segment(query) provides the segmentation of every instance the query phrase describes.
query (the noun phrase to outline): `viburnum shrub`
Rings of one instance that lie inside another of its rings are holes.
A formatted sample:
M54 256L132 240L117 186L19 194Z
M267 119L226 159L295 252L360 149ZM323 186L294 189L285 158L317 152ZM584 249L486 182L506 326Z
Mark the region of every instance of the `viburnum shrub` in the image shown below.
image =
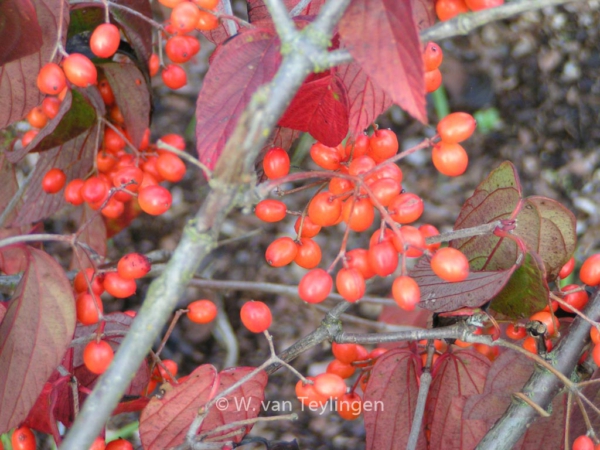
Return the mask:
M596 391L600 362L600 257L589 242L576 252L578 227L572 211L553 199L527 194L518 174L525 149L515 148L516 165L507 161L489 168L491 159L473 157L497 147L505 154L515 147L496 135L484 140L490 127L469 101L449 112L441 75L452 72L450 108L455 108L459 82L471 74L456 69L463 43L447 44L444 39L496 18L544 6L544 2L465 0L247 1L244 19L234 16L245 3L226 0L174 0L86 3L45 0L6 7L6 51L0 53L0 118L4 145L0 154L0 301L0 443L24 450L37 447L33 429L46 445L68 449L132 449L133 444L106 427L111 414L138 413L132 425L143 449L241 447L258 440L270 448L298 448L298 444L248 436L275 390L284 397L291 378L296 397L293 414L268 410L269 421L294 419L310 410L323 416L319 427L306 426L311 416L302 417L303 430L340 426L331 409L345 420L363 420L366 450L405 448L493 449L555 447L594 448L600 403ZM521 95L515 117L502 118L516 130L530 114L530 100L510 82L501 88ZM585 126L584 98L578 91L590 77L570 86L565 105L579 104ZM465 200L461 209L435 203L440 191ZM587 10L576 26L562 27L588 39ZM404 110L401 127L385 113L392 103ZM578 135L565 113L566 140ZM332 430L342 440L359 425ZM278 369L291 371L287 376L268 378ZM257 291L265 301L246 300ZM530 142L526 131L519 131L519 140ZM539 92L559 95L544 84ZM456 20L435 28L435 20ZM192 96L197 108L186 108Z

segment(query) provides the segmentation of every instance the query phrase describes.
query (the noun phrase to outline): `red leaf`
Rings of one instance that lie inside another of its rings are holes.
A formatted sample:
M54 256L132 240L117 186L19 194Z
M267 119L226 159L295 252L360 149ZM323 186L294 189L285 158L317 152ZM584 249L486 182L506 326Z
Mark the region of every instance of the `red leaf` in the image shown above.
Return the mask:
M5 317L0 326L0 365L3 369L0 373L0 434L20 424L27 416L43 388L45 383L61 361L71 341L75 327L75 305L71 286L62 267L50 256L43 251L28 247L28 266L10 304Z
M7 206L12 199L14 195L18 190L18 184L16 176L15 167L7 159L8 152L2 152L0 155L0 180L3 180L0 184L0 211L4 211ZM16 209L14 209L12 213L7 217L5 223L10 223L11 220L15 213Z
M431 432L429 444L433 448L458 449L474 448L487 430L486 422L480 421L472 421L467 425L463 420L462 414L465 403L470 396L480 394L483 390L487 374L491 364L486 357L474 351L459 351L442 355L434 367L433 379L426 406L427 427Z
M142 411L146 407L150 400L150 398L146 397L141 397L134 400L128 401L120 402L117 407L112 413L112 415L122 414L128 412L135 412Z
M414 21L418 30L421 31L434 25L436 21L435 6L434 0L411 0Z
M23 205L20 209L12 225L25 225L33 223L48 217L66 205L62 192L53 195L45 193L41 187L42 180L47 171L54 167L61 168L67 176L67 181L85 176L92 165L97 149L97 139L98 127L93 126L84 133L60 146L41 154L37 162L32 179L23 196Z
M271 20L271 17L263 0L248 0L247 4L249 21L253 23L264 20ZM313 0L297 15L317 15L320 9L325 2L325 0ZM284 0L283 2L288 10L291 11L301 0Z
M300 88L286 111L280 120L278 125L301 131L309 132L316 140L328 146L335 147L345 138L348 132L348 100L346 90L340 79L334 75L328 75L311 81L305 82Z
M414 117L423 122L427 121L423 64L419 37L412 15L411 0L353 0L338 25L342 42L362 68L381 88L390 95L393 101Z
M39 51L42 45L42 31L38 22L36 11L31 0L7 0L0 3L0 42L2 42L2 47L0 47L0 66L15 60L30 55Z
M166 391L161 398L153 397L141 414L139 431L143 447L147 450L171 448L182 443L188 428L198 412L199 408L205 404L215 395L218 381L218 375L216 369L211 365L202 365L193 371L186 380Z
M88 204L84 204L80 209L80 216L78 222L78 229L85 224L91 219L91 221L83 230L79 236L79 242L84 243L98 255L102 257L106 257L107 247L107 236L105 223L101 214L91 209ZM74 253L71 264L71 268L79 270L93 266L89 250L84 250L78 245L75 250L77 256Z
M0 302L0 324L6 315L7 307L8 302Z
M421 370L420 358L408 349L395 349L387 352L380 357L372 370L363 401L370 406L364 409L364 416L367 450L405 450L413 420L418 392L418 380ZM419 450L427 448L424 430L422 425L417 448Z
M63 376L52 382L46 382L42 391L35 404L24 422L24 424L42 433L52 434L56 443L60 443L61 439L60 433L57 426L57 420L54 414L54 410L58 400L61 388L66 387L70 379L70 376Z
M36 86L37 75L42 66L48 62L55 46L58 32L58 24L61 19L60 14L62 9L63 30L67 30L69 23L68 2L64 0L32 0L42 32L43 43L39 51L6 64L0 66L0 129L22 118L34 107L40 104L43 96ZM66 33L63 33L62 44L65 45Z
M152 25L145 20L123 9L111 8L110 11L116 22L121 26L126 37L133 47L141 66L144 70L149 71L149 60L152 53L152 38L154 30ZM114 0L114 3L120 4L129 8L134 11L151 19L153 17L151 6L149 0Z
M376 120L378 116L388 109L392 105L392 100L389 95L374 82L363 70L360 64L355 62L337 68L337 73L344 84L348 93L349 109L349 130L352 135L355 136L361 133Z
M418 283L421 290L421 298L420 307L435 312L442 312L453 311L465 307L477 308L481 306L496 296L503 289L518 266L514 265L511 269L500 271L470 272L468 278L461 282L448 283L437 276L432 271L429 257L422 257L410 272L410 276Z
M217 394L230 386L254 370L254 368L242 367L226 370L218 374L212 365L202 365L192 372L186 380L175 386L170 387L161 398L154 397L143 411L140 420L140 436L145 449L149 450L170 448L183 442L188 429L201 407ZM265 372L261 372L226 397L219 403L219 407L214 406L204 420L200 429L201 434L224 424L257 416L263 399L267 376ZM233 440L238 443L243 436L239 436ZM231 429L221 434L227 434Z
M264 400L264 390L267 383L268 377L263 370L256 375L230 394L224 397L227 401L227 408L223 408L222 404L219 408L214 407L210 412L204 421L199 433L202 434L222 425L257 417L261 410L262 401ZM249 374L255 369L251 367L238 367L227 369L219 373L219 385L218 392L222 392L230 386ZM211 439L228 434L237 428L232 428L219 433L210 435ZM237 443L243 438L243 435L239 435L234 438L229 437L227 440L232 440ZM253 425L245 425L245 434L249 433Z
M150 111L151 107L150 98L150 93L142 74L136 66L132 64L109 63L102 66L105 75L113 91L116 103L122 113L125 123L126 128L133 146L139 147L143 137L150 124Z
M208 71L198 98L196 111L197 123L196 128L197 148L199 159L210 168L214 168L215 164L237 123L238 119L258 87L272 79L280 63L279 42L272 33L259 29L253 29L239 34L225 44L218 52Z

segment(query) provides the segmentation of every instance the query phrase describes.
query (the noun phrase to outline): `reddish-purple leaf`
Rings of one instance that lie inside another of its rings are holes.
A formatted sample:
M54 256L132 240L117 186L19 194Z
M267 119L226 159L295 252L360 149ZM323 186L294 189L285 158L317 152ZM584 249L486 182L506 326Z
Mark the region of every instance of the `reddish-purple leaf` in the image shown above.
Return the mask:
M588 432L580 407L574 406L572 410L572 414L568 424L571 438L571 446L576 437ZM581 393L594 404L596 408L600 407L600 391L597 384L600 377L600 370L596 370L588 381L595 381L595 383L591 383L586 385L581 389ZM600 429L600 415L596 414L586 402L583 403L594 430Z
M154 30L152 25L145 20L123 9L117 8L111 8L110 10L115 20L122 28L124 35L131 44L138 58L141 68L148 70L150 57L152 53L152 38ZM152 17L152 10L149 0L114 0L114 3L123 5L151 19Z
M90 208L88 204L85 204L80 207L78 225L78 230L82 225L87 224L79 236L78 240L85 244L97 254L102 257L106 257L107 247L107 239L106 226L102 215ZM77 246L71 262L71 268L79 270L93 266L93 262L91 252L83 249L79 246Z
M113 91L116 103L122 113L127 131L133 145L137 148L140 144L144 135L150 124L150 111L151 107L149 90L143 75L135 65L131 64L109 63L102 66L105 75Z
M341 79L345 86L348 94L349 108L349 130L352 135L355 136L361 133L376 120L378 116L388 109L392 105L392 100L389 95L374 82L366 73L356 61L336 69L338 75Z
M61 361L71 341L75 327L75 304L71 286L64 270L52 257L40 250L28 247L28 266L11 301L5 317L0 326L0 405L0 434L20 424L27 416L41 392L45 383Z
M36 11L31 0L6 0L0 3L0 42L2 42L0 49L0 66L40 51L42 44L42 31L38 22Z
M411 0L412 9L413 13L413 17L418 30L421 31L434 25L436 21L435 6L435 0Z
M200 428L199 434L205 433L222 425L257 417L261 410L262 403L264 399L264 390L267 383L268 377L263 370L224 398L228 401L226 403L227 407L223 407L223 402L220 407L213 407ZM251 373L256 368L248 367L237 367L235 368L227 369L219 373L219 384L218 393L223 391ZM253 428L251 424L239 428L244 428L244 433L232 438L230 437L226 440L232 440L237 443ZM218 441L218 437L227 435L237 428L232 428L209 436Z
M491 364L486 357L472 350L459 351L442 355L436 364L432 375L433 379L426 405L427 427L431 432L429 444L431 448L460 449L474 448L484 434L487 429L485 422L481 421L469 423L468 428L463 428L463 408L466 401L470 396L479 394L483 392L486 377Z
M0 129L24 117L31 109L39 104L44 97L38 89L36 83L38 73L42 66L50 61L50 57L55 47L58 33L58 24L62 19L63 23L62 29L67 30L69 23L68 2L64 0L32 0L37 16L39 25L42 31L43 42L39 52L34 53L0 66ZM62 44L65 45L66 33L63 33Z
M8 152L2 152L0 155L0 180L3 180L0 184L0 211L4 211L15 194L18 190L18 184L14 165L7 160L7 156ZM17 210L13 208L13 211L6 219L5 223L9 223ZM16 207L18 209L18 203Z
M254 29L238 34L219 49L206 76L197 101L196 116L197 120L196 131L198 158L210 168L214 168L216 162L235 127L239 117L257 88L272 79L280 63L279 42L271 32L259 29Z
M202 365L193 371L186 380L165 390L165 394L158 397L153 397L141 413L139 430L142 443L146 450L163 449L174 447L182 443L188 428L198 413L199 408L205 404L216 394L219 380L216 369L211 365Z
M16 244L0 248L0 271L7 275L12 275L26 270L28 263L28 257L27 246L23 244ZM23 234L27 234L27 230L22 232L20 228L9 228L5 229L0 229L0 239Z
M430 257L422 257L414 268L410 271L410 275L419 285L421 292L421 298L420 307L435 312L442 312L453 311L465 307L475 308L484 304L496 296L505 286L518 266L514 265L509 269L501 271L477 272L470 272L468 278L461 282L450 283L441 279L431 271Z
M15 147L14 151L8 154L8 158L13 162L17 162L30 152L40 152L49 150L73 139L91 128L96 126L97 122L97 115L95 106L82 94L95 93L95 87L81 93L75 89L69 91L61 104L59 111L56 117L50 120L44 128L43 127L27 147ZM99 114L104 115L104 107L103 103Z
M395 305L390 305L388 306L384 306L379 316L378 321L390 324L408 326L422 328L427 328L427 327L432 315L431 311L417 307L412 311L406 311Z
M0 302L0 323L2 323L2 321L4 318L6 314L8 302Z
M348 132L348 100L346 90L342 82L337 76L330 74L305 82L300 88L286 111L279 121L280 126L308 132L318 141L330 147L335 147L345 138Z
M412 16L411 0L353 0L339 23L339 29L342 42L369 77L382 89L389 94L392 100L414 117L423 122L427 122L423 61L418 33Z
M53 195L45 193L41 187L42 179L48 170L55 167L61 168L67 176L67 182L75 178L83 178L92 166L97 149L97 143L98 127L93 126L86 132L60 146L41 154L37 162L32 179L23 196L23 205L20 209L12 225L24 225L33 223L50 216L66 205L62 191Z
M271 17L263 0L248 0L247 5L249 21L253 23L264 20L271 20ZM326 0L313 0L297 15L316 15ZM284 0L285 7L290 11L301 1L299 0Z
M378 358L377 362L372 370L363 401L370 407L364 409L364 421L365 425L367 450L405 450L413 420L418 393L418 380L421 370L420 358L408 349L395 349L387 352ZM417 447L419 450L427 448L424 429L422 424Z
M54 413L61 389L66 387L70 380L70 376L63 376L52 382L46 382L41 393L26 419L24 424L37 431L52 435L56 443L61 443L61 436L57 426L57 420Z

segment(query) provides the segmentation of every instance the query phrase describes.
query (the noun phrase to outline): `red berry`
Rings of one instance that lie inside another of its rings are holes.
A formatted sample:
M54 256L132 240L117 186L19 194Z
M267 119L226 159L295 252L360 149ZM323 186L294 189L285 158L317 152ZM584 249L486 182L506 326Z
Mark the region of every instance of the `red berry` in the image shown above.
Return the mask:
M435 6L437 16L440 21L446 21L453 18L459 14L468 12L469 10L464 0L437 0Z
M327 170L335 170L339 169L343 156L336 147L329 147L317 141L310 149L310 155L314 162L320 167Z
M328 366L325 373L330 373L335 374L339 376L344 379L350 378L355 372L356 368L350 364L347 364L335 359Z
M36 450L36 439L34 434L28 426L22 426L14 430L11 438L11 442L13 450Z
M529 336L523 340L522 347L529 352L534 354L538 354L537 349L537 343L534 337Z
M456 112L448 115L439 122L437 126L437 131L439 134L442 141L448 144L454 144L459 143L469 138L473 133L476 127L476 122L472 115L462 112Z
M107 79L103 78L98 82L98 88L100 92L102 98L105 105L113 105L115 101L114 93ZM122 124L122 120L116 121ZM122 114L121 117L122 118Z
M196 5L192 2L186 2L188 1L177 4L172 10L170 18L171 24L174 26L178 33L185 34L195 29L201 16L200 11Z
M66 86L66 79L65 74L61 68L56 63L48 63L42 67L37 77L37 88L43 93L49 95L58 95Z
M595 344L592 351L592 357L593 359L595 364L599 367L600 367L600 344Z
M432 153L432 161L437 170L444 175L452 177L461 175L466 171L468 164L468 155L464 148L459 144L455 143L453 144L442 141L434 146Z
M57 97L46 97L42 102L41 108L44 113L48 119L53 119L58 113L60 108L61 102Z
M163 70L161 76L165 85L170 88L174 90L179 89L183 87L187 84L187 75L185 71L179 66L174 64L168 64Z
M27 132L23 135L21 139L21 143L23 147L26 147L32 142L39 132L39 130L32 129Z
M597 327L593 326L592 325L590 332L591 339L594 344L599 344L600 342L600 332Z
M348 251L345 256L346 260L346 266L349 268L353 268L358 270L366 281L368 279L376 275L376 274L373 270L369 264L368 259L368 250L359 248L352 250Z
M280 221L284 219L287 213L287 208L285 203L281 201L272 199L266 199L258 203L255 208L255 215L262 221L271 223Z
M97 26L90 38L90 49L95 55L101 58L111 58L116 52L120 43L120 33L118 28L113 24L105 23Z
M320 231L322 227L314 223L308 216L304 216L304 218L301 216L297 218L294 227L296 233L299 233L300 237L311 238L317 235ZM302 224L302 230L299 229Z
M220 0L191 0L198 6L203 8L212 10L216 8L216 7L219 3Z
M398 152L399 146L396 134L392 130L380 129L376 131L369 139L370 147L367 154L377 162L381 162L388 159L393 156Z
M106 291L113 296L117 298L124 298L132 296L135 292L137 287L134 279L127 279L123 278L116 272L110 272L105 275L103 286Z
M172 153L165 152L158 156L156 163L156 167L162 178L173 183L181 181L184 177L186 172L186 166L180 157Z
M158 72L160 68L160 60L158 56L158 55L153 53L150 58L149 61L149 73L151 77L155 76Z
M350 302L354 302L362 298L365 292L366 288L365 280L361 273L357 269L349 268L341 268L336 277L336 288L339 294L346 300Z
M391 178L382 178L384 179L377 180L370 185L370 188L373 194L373 196L382 206L387 207L391 202L395 198L401 193L402 187L400 183L395 180ZM375 205L374 201L371 202Z
M409 192L400 194L390 202L388 209L390 216L397 222L401 224L408 224L412 223L420 218L423 212L424 208L423 200L415 194Z
M35 128L42 128L48 123L48 118L44 112L41 106L31 108L31 111L27 114L26 118L30 125Z
M568 277L573 271L575 266L575 261L574 257L571 257L567 262L561 269L558 274L559 278L564 279Z
M302 380L299 380L296 385L295 390L297 398L306 406L317 405L321 405L328 401L328 398L316 392L314 388L314 384L304 384ZM308 377L307 379L314 382L314 377Z
M309 238L300 238L300 240L296 242L298 250L294 262L299 266L306 269L312 269L318 266L321 260L322 256L321 248L316 242Z
M314 388L317 393L329 399L337 399L346 393L346 385L343 379L337 375L329 373L323 373L316 376L314 380Z
M440 87L442 83L442 75L439 69L435 69L431 71L424 72L425 88L426 92L429 93L436 91Z
M424 63L425 71L431 71L437 69L441 65L443 58L443 52L439 45L433 42L428 42L423 53L423 59Z
M258 301L251 301L244 304L241 309L240 314L241 320L244 326L253 333L261 333L269 328L272 321L272 317L270 309L265 303Z
M392 287L392 294L395 301L399 307L406 311L413 311L420 300L420 288L414 279L408 276L400 276L394 279Z
M585 284L591 286L595 286L600 284L600 254L594 254L587 258L584 262L580 270L579 276L581 281Z
M314 223L321 226L330 226L335 224L341 216L342 210L342 204L341 200L328 191L324 191L317 194L311 201L308 208L308 215L312 221Z
M210 31L216 29L219 25L219 19L214 15L210 13L204 11L200 11L200 16L198 22L196 26L197 29L203 31Z
M172 360L166 359L161 361L163 365L156 365L152 372L151 378L157 381L163 382L164 381L173 382L175 377L178 372L178 367L177 363Z
M201 299L193 302L188 305L187 310L188 308L187 316L190 320L196 323L202 324L206 324L212 322L217 315L218 311L216 305L212 301L205 299Z
M365 133L358 135L354 141L348 139L345 150L346 158L347 159L353 158L351 159L357 158L363 155L367 154L370 143L369 138Z
M104 279L104 275L95 275L94 268L87 268L79 272L78 272L74 279L73 285L75 292L80 293L89 291L88 281L90 281L92 291L97 295L101 295L104 291L103 283Z
M276 267L282 267L292 262L296 257L298 252L298 248L294 240L289 237L281 237L272 242L268 247L265 253L265 258L269 265Z
M172 146L179 150L184 151L186 147L186 143L184 137L174 133L161 136L160 140L167 144ZM159 153L165 151L159 150Z
M190 36L173 36L167 40L165 47L165 51L169 59L175 63L180 64L189 61L195 54L192 41L188 39Z
M588 301L589 297L586 291L579 286L574 284L562 287L562 291L566 292L578 289L581 289L576 292L573 292L565 295L563 299L571 308L563 304L559 304L559 307L565 311L570 312L574 312L575 309L580 311L584 308Z
M117 267L118 275L125 279L134 279L141 278L149 272L151 268L150 260L144 255L137 253L129 253L121 258L118 263Z
M345 364L350 364L355 361L359 360L359 347L355 344L341 344L334 342L332 344L332 352L336 359Z
M428 237L437 236L440 234L439 230L434 226L430 224L423 224L418 228L424 238L427 239ZM440 248L441 242L436 243L427 245L427 249L432 252Z
M283 148L275 147L267 151L263 159L263 169L266 176L270 179L276 179L288 175L290 168L290 159L288 153Z
M319 303L325 300L330 293L333 286L333 281L330 275L324 269L314 269L305 274L301 280L298 287L298 292L301 299L308 303Z
M511 339L515 340L519 340L525 337L526 337L527 333L525 327L523 326L514 326L516 325L512 323L510 324L509 324L506 330L506 335Z
M367 172L374 168L377 164L374 159L370 156L366 155L362 155L362 156L354 158L348 167L348 173L353 176L357 176Z
M572 446L572 450L594 450L595 447L593 442L591 438L585 435L582 435L577 437L574 441Z
M441 248L433 255L431 261L431 267L434 273L443 280L450 282L457 282L465 280L469 274L469 262L465 255L459 250L449 247Z
M92 446L87 450L104 450L106 449L106 445L105 440L101 437L97 437L92 444ZM0 450L2 450L1 447Z
M165 188L159 185L151 185L140 190L138 194L138 202L141 209L148 214L157 216L163 214L170 208L172 201L172 197L169 191Z
M101 299L95 295L92 295L84 291L83 293L79 294L76 300L76 312L77 320L86 326L96 324L100 320L100 316L103 312L103 304Z
M116 439L116 440L109 442L106 447L105 450L133 450L133 445L128 441L124 439Z
M349 421L356 420L360 415L362 411L362 399L358 394L354 392L350 392L345 394L340 397L336 403L336 410L339 415L344 419Z
M62 61L64 73L69 81L76 86L85 88L86 87L97 84L97 69L91 60L82 54L76 53L72 53Z
M108 193L108 186L104 181L97 177L91 177L87 180L86 180L80 190L81 195L84 200L89 203L96 203L102 201L107 197Z
M402 237L401 241L394 233L392 237L392 242L397 251L401 254L406 253L406 257L411 258L416 258L422 256L423 252L427 246L426 245L424 236L420 230L410 225L405 225L400 228L399 232Z
M493 8L504 4L504 0L465 0L466 5L473 11L478 11Z
M105 341L91 341L85 346L83 353L83 360L86 367L92 373L99 375L105 372L114 357L114 352L110 345Z
M50 194L54 194L60 191L64 186L66 182L66 176L64 172L60 169L56 168L52 168L45 174L42 180L42 188L46 193Z
M375 214L372 203L366 198L350 198L343 203L342 214L343 221L347 223L351 230L358 232L363 232L370 228L374 220Z
M395 271L398 265L398 253L393 244L388 241L382 241L372 246L368 252L368 261L370 266L376 274L382 277L388 276Z

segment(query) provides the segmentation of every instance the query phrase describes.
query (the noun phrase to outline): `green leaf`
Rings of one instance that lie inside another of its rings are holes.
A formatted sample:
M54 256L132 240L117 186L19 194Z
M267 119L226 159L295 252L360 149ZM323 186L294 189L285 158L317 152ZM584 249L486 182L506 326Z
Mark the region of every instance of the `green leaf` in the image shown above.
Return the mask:
M490 308L509 319L529 318L533 313L542 309L548 304L548 298L549 290L546 279L543 263L535 253L527 253L522 262L503 289L491 302Z

